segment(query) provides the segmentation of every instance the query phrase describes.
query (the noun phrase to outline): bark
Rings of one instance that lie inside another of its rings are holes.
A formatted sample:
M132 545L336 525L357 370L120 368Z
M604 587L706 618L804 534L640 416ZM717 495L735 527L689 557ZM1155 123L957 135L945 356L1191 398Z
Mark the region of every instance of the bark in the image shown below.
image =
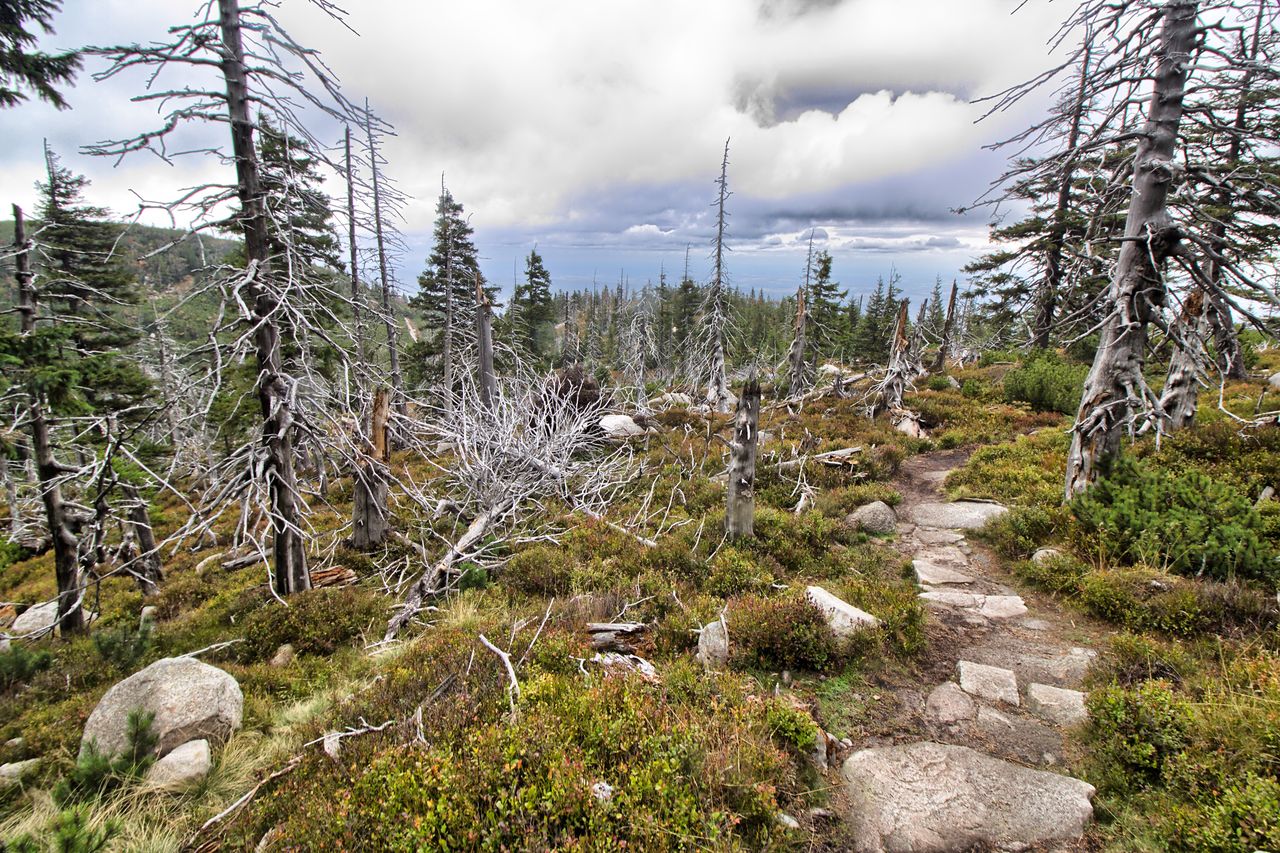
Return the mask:
M480 277L477 272L475 285L477 308L476 317L478 354L477 365L477 384L481 402L487 408L491 407L497 395L497 384L494 363L491 304L483 289Z
M796 314L794 327L795 333L789 356L789 395L793 397L803 393L805 385L806 362L805 357L807 319L804 287L797 290Z
M365 120L370 152L374 222L381 286L381 304L386 332L392 388L394 398L393 407L396 413L403 418L407 416L407 404L403 390L403 384L398 345L398 326L391 303L388 264L386 252L381 209L380 174L371 119L366 102Z
M31 388L28 394L28 420L39 488L45 511L47 528L54 551L55 572L58 594L58 624L63 636L85 632L87 625L81 603L82 594L78 556L79 542L75 524L64 501L59 481L60 469L52 449L51 428L45 414L43 403L37 389ZM26 239L23 209L14 204L14 238L17 251L15 260L21 335L26 338L34 334L37 311L37 296L30 264L30 248Z
M759 419L761 394L759 383L753 371L744 388L738 401L731 454L726 513L726 532L730 541L753 537L755 486Z
M948 355L955 323L956 315L957 283L953 278L953 284L950 292L944 325L937 355L931 369L933 373L944 369Z
M872 418L884 411L894 412L902 408L903 398L907 388L916 373L910 365L911 344L906 334L909 304L904 298L901 303L891 346L890 356L884 379L881 381L876 400L871 411Z
M273 540L273 583L277 594L289 594L311 588L302 534L302 511L295 468L294 436L295 428L287 378L283 373L277 297L272 291L267 222L253 137L238 0L218 0L223 47L222 68L227 90L229 116L238 183L237 190L249 277L245 290L253 314L255 352L259 376L257 392L262 413L263 473L268 489Z
M1109 288L1110 311L1100 330L1100 345L1083 389L1082 400L1075 422L1065 478L1065 495L1068 501L1096 480L1101 464L1118 453L1127 428L1132 426L1134 409L1153 397L1142 374L1150 320L1165 300L1165 288L1161 274L1164 262L1177 248L1181 235L1167 213L1167 196L1175 170L1174 157L1178 139L1190 52L1196 37L1197 0L1171 0L1164 6L1160 48L1147 121L1135 155L1133 185L1122 245Z
M121 488L128 502L126 517L126 523L139 551L134 566L134 574L144 595L150 596L159 592L159 584L164 578L158 545L149 518L146 501L142 499L136 487L128 483L122 483Z
M354 174L351 150L351 131L349 125L344 133L345 176L347 190L348 233L351 297L354 325L354 339L357 362L362 373L368 366L367 357L365 349L362 305L363 297L359 280L359 275L355 197ZM354 406L349 398L348 408L353 410ZM358 387L353 394L359 394Z
M1087 44L1081 62L1075 101L1072 108L1065 151L1072 152L1063 164L1047 247L1045 276L1042 282L1037 304L1032 347L1045 350L1049 347L1063 275L1062 265L1067 231L1067 219L1071 205L1071 191L1078 159L1076 152L1087 101L1086 96L1091 53Z
M1201 366L1206 360L1203 344L1208 328L1203 291L1197 289L1187 297L1178 324L1181 338L1171 358L1157 416L1161 421L1160 428L1162 432L1171 432L1190 426L1195 417L1201 380Z
M388 421L390 410L390 396L386 388L378 388L372 400L369 439L369 450L357 464L354 479L352 547L363 550L380 546L385 540L390 528L388 505L389 484L388 479L389 447Z

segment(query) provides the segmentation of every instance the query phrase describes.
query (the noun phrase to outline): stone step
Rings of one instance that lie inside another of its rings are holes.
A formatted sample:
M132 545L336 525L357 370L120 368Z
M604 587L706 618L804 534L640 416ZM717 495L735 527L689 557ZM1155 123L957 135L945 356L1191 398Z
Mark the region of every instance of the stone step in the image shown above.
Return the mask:
M959 683L962 690L968 694L992 701L1003 702L1016 707L1020 704L1019 691L1016 676L1012 670L980 664L969 661L961 660L958 664Z
M1085 702L1086 694L1075 690L1065 689L1037 683L1028 684L1026 696L1028 710L1042 719L1060 726L1072 726L1084 722L1087 717Z
M983 528L987 522L1008 512L1007 508L998 504L972 501L958 501L949 503L937 502L929 502L918 504L912 509L910 519L920 527L937 528L952 530L966 530Z
M932 586L951 584L969 584L975 582L972 577L929 559L917 558L911 562L918 582L923 585Z
M933 590L919 594L920 598L930 605L942 607L994 620L1013 618L1025 614L1027 609L1022 598L1016 595L993 595L945 590Z

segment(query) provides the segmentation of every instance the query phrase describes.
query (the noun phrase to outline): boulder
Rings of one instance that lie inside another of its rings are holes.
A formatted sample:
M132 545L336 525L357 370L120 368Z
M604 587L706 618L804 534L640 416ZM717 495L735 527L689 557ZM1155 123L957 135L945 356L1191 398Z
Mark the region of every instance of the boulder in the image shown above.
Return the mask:
M942 546L955 545L964 541L964 536L958 532L926 527L918 527L913 531L913 536L920 544L930 546L940 545Z
M983 699L1003 702L1016 706L1020 704L1018 687L1015 673L1010 670L962 660L958 664L960 688L965 692Z
M1268 380L1269 387L1273 390L1280 390L1280 371L1271 375Z
M932 689L926 701L926 713L929 719L947 725L952 725L960 722L975 719L978 707L972 698L953 682L946 682Z
M196 785L207 777L212 768L211 749L208 741L204 739L196 739L178 746L151 766L145 774L145 780L154 787L169 790L180 790Z
M829 627L836 636L843 639L848 638L863 630L879 625L879 619L849 604L821 587L809 586L806 590L807 599L822 611Z
M140 626L148 624L154 627L158 617L158 607L154 605L149 605L142 608L140 615Z
M1002 761L966 747L924 742L859 751L846 760L842 772L849 796L848 817L852 850L872 852L907 851L914 853L938 853L976 849L1022 850L1054 847L1078 841L1091 818L1094 788L1083 781Z
M1000 504L971 501L957 501L952 503L934 502L919 503L913 510L912 521L921 527L948 529L980 529L991 520L1007 513L1008 509Z
M294 660L296 653L293 645L289 643L285 643L278 647L268 664L273 667L283 667L288 665Z
M599 423L600 428L607 437L615 439L625 439L644 435L647 431L630 416L619 414L601 416Z
M678 406L688 407L693 405L693 401L689 394L675 392L668 392L655 397L648 401L648 406L655 409L666 409Z
M18 637L25 636L40 637L54 632L58 621L58 605L56 600L32 606L16 617L10 629L11 634Z
M1084 722L1087 717L1085 702L1085 694L1079 691L1062 688L1036 683L1027 686L1027 707L1030 711L1046 721L1062 726L1072 726Z
M879 535L891 533L896 530L897 516L892 507L881 501L876 501L859 507L845 518L846 524L853 529Z
M21 783L25 777L32 773L40 763L39 757L27 760L7 763L0 765L0 789L8 788Z
M241 725L243 698L239 685L232 676L222 670L194 659L195 658L163 658L111 687L97 705L87 721L81 743L82 755L94 741L100 751L107 754L119 754L127 748L127 717L132 710L138 709L155 714L152 731L157 737L156 755L162 757L183 743L202 738L222 743Z
M724 669L727 665L729 654L729 642L727 629L724 620L718 619L702 627L699 633L698 650L696 657L708 671L718 671Z
M1035 551L1031 558L1031 562L1036 565L1044 565L1050 562L1063 557L1063 552L1055 548L1042 548Z
M916 558L911 562L919 584L929 586L951 584L969 584L973 582L973 578L930 559Z

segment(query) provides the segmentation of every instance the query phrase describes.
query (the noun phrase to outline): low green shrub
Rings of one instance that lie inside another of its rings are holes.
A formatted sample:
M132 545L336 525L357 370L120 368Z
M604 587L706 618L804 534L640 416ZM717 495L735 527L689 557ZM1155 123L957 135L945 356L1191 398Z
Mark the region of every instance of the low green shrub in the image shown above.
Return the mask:
M807 752L815 747L819 733L818 726L808 713L779 698L773 698L766 703L765 720L773 737L785 746L801 753Z
M501 579L504 584L522 593L545 596L561 595L569 591L574 566L572 557L561 548L550 545L540 544L517 551L508 561L501 572Z
M0 652L0 687L7 690L20 683L25 683L33 676L49 667L52 661L52 655L48 651L40 649L32 649L24 642L12 643L8 650Z
M1175 475L1155 470L1126 454L1113 462L1100 480L1070 503L1080 536L1088 541L1078 546L1088 552L1096 551L1106 559L1132 565L1143 563L1188 576L1207 576L1216 580L1251 579L1275 583L1280 580L1280 569L1274 548L1261 537L1262 522L1251 501L1241 493L1193 469Z
M1087 365L1067 362L1053 351L1043 350L1029 355L1019 366L1005 373L1003 383L1005 399L1010 402L1025 402L1035 410L1074 414L1079 407L1083 384L1089 369Z
M386 600L375 591L356 586L337 589L315 589L291 595L284 605L269 598L243 618L244 642L237 650L242 660L251 661L269 658L284 643L292 644L297 654L330 655L339 648L356 642L370 626L380 623L386 616Z
M79 756L71 772L54 787L53 794L56 803L63 804L100 796L142 775L155 761L154 751L159 738L153 731L154 713L135 709L129 712L127 719L127 748L123 753L116 755L102 753L95 741L90 741Z
M85 806L60 811L53 821L44 837L39 839L27 834L8 841L0 846L11 853L45 853L50 850L56 853L102 853L120 830L120 823L113 819L105 820L97 830L89 826L89 811Z
M1280 850L1280 781L1248 772L1242 779L1234 780L1211 802L1199 807L1184 807L1176 810L1170 831L1165 838L1169 850L1187 853L1220 853L1227 851L1250 853L1257 851Z
M129 623L122 623L113 628L100 629L93 634L94 647L101 659L116 671L122 673L132 673L150 652L153 646L153 629L151 621L142 621L135 626Z
M733 546L727 546L720 549L711 561L703 589L713 595L725 598L742 593L763 591L768 589L773 582L773 576L750 554Z
M795 596L768 598L757 596L743 596L730 601L727 616L731 661L737 667L775 671L788 670L828 671L838 668L846 658L846 652L829 629L820 610L801 597Z
M1083 737L1091 750L1090 760L1098 787L1107 791L1124 793L1159 784L1166 765L1186 747L1192 720L1192 707L1165 682L1146 681L1133 688L1106 687L1090 692L1087 702L1089 716Z

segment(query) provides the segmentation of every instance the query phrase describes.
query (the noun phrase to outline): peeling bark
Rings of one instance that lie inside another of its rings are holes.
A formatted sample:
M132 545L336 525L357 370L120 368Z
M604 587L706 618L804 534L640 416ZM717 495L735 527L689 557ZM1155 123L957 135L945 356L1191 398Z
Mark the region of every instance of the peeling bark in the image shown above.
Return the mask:
M726 510L726 532L730 541L753 537L754 507L754 486L755 482L761 393L759 383L753 371L744 388L738 401L731 455Z

